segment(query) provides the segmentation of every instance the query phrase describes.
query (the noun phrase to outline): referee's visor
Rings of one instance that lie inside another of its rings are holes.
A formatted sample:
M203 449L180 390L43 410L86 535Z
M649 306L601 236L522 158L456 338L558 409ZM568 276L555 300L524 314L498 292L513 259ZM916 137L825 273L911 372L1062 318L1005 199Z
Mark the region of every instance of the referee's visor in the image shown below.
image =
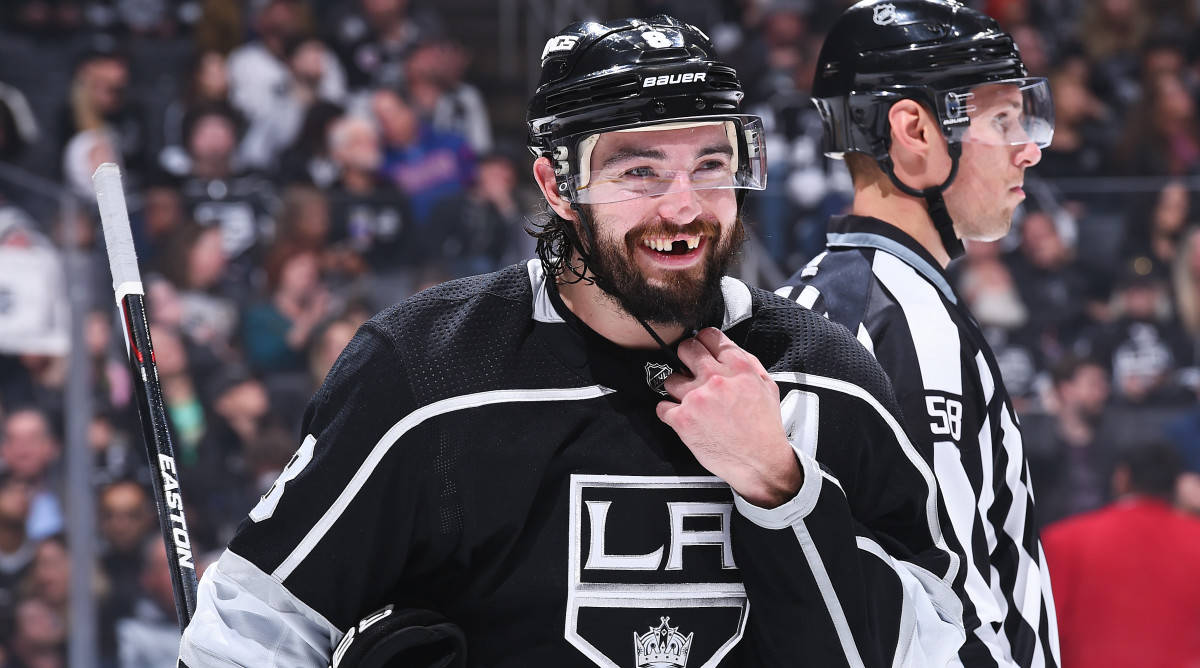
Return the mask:
M1052 142L1054 127L1054 110L1049 85L1044 77L1010 79L940 92L939 97L939 114L949 140L999 146L1010 146L1034 143L1040 148L1046 148Z
M688 190L703 191L739 189L763 190L766 185L766 162L765 139L761 121L757 116L733 115L678 118L665 122L614 127L569 138L564 142L574 160L570 160L566 182L571 201L584 204L612 203Z

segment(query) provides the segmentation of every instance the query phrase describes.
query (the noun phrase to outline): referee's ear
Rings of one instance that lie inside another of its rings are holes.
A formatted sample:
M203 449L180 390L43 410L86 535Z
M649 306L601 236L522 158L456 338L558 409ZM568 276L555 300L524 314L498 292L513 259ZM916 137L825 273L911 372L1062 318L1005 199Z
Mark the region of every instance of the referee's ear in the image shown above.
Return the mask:
M571 206L570 201L559 193L554 168L550 160L545 157L539 157L533 165L533 176L543 195L550 206L560 217L572 221L576 221L576 212Z
M391 604L372 613L350 628L334 650L329 668L465 668L467 651L465 636L461 628L438 613L422 609L398 609Z

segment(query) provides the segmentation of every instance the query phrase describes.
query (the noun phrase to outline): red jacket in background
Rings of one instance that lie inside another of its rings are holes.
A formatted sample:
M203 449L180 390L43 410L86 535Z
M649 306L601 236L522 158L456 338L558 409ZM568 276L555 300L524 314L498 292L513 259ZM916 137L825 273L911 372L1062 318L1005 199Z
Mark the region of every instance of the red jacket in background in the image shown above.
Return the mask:
M1143 496L1120 501L1100 510L1063 520L1046 528L1042 536L1058 617L1063 668L1111 667L1166 668L1200 668L1200 519L1181 514L1162 502Z

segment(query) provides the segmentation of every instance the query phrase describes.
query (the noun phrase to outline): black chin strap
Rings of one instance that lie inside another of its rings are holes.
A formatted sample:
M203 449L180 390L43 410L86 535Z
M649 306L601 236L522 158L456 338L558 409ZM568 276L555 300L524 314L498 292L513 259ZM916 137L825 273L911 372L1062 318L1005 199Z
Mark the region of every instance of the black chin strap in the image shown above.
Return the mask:
M581 280L589 281L608 294L616 296L617 292L611 282L604 277L596 273L591 264L589 253L585 251L580 238L576 235L572 226L566 225L567 233L572 243L584 264L585 273L590 273L590 277L581 277ZM669 346L645 320L635 314L630 314L650 335L670 360L675 371L679 371L691 375L690 370L680 359L674 349ZM574 203L571 208L576 211L579 221L585 228L589 241L595 242L595 232Z
M961 143L951 141L948 145L948 152L952 162L951 170L945 182L939 185L920 190L911 187L904 183L896 176L890 155L877 161L896 187L910 196L923 198L927 205L927 210L944 247L951 261L963 255L965 251L964 245L955 232L953 221L947 209L942 193L954 180L958 170L961 153Z

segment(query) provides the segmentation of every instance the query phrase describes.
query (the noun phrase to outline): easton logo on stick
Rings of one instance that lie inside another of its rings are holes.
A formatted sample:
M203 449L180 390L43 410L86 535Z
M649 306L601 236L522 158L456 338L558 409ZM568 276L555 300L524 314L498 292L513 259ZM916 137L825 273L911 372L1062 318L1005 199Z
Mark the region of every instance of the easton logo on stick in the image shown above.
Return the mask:
M179 565L194 570L193 556L184 516L182 499L179 493L179 484L177 480L175 463L172 457L164 454L158 454L160 472L163 484L165 502L170 512L169 517L172 524L172 536L176 551Z

